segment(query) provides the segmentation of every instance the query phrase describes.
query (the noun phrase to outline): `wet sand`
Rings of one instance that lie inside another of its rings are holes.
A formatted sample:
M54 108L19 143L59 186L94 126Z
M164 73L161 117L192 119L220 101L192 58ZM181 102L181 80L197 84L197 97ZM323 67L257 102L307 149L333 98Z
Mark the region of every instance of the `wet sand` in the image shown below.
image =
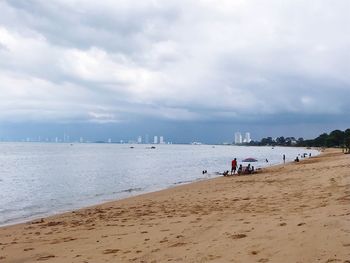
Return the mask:
M345 155L337 150L328 150L320 156L294 163L264 169L261 173L249 176L222 177L180 186L174 188L109 203L22 224L0 228L0 262L150 262L290 262L331 262L350 263L350 155Z

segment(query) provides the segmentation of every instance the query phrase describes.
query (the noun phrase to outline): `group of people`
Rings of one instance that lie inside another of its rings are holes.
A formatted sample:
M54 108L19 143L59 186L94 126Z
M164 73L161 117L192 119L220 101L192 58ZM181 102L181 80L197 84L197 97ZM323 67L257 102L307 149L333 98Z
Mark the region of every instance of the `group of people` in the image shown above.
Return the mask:
M231 175L232 176L236 174L239 175L247 174L251 174L255 172L255 168L249 164L245 167L241 164L238 166L237 160L238 159L234 158L231 163L231 171L230 175L229 172L228 170L223 173L224 176L228 176Z
M235 175L235 174L240 175L247 174L251 174L256 172L255 168L249 164L247 166L243 167L241 163L238 167L237 159L235 158L234 158L231 163L231 172L228 171L228 170L223 173L224 176ZM286 160L286 156L287 155L283 154L283 161L285 164ZM307 155L307 153L303 153L305 154L301 155L301 158L305 158ZM299 159L298 155L294 161L299 163ZM311 153L309 153L309 157L311 157ZM264 161L268 162L268 158Z
M301 161L299 160L299 156L302 158L306 158L307 156L311 157L311 153L307 154L308 153L303 153L302 155L300 154L296 157L294 161L297 162Z

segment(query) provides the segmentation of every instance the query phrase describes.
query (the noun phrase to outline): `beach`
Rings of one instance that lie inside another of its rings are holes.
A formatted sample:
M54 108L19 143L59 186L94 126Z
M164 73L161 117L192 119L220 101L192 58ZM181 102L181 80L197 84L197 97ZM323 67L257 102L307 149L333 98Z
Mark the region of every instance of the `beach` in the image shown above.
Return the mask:
M260 173L248 176L221 177L179 186L165 190L154 192L29 222L0 228L0 262L153 262L333 262L350 263L350 155L345 155L336 149L330 149L317 156L298 163L290 163L263 169Z

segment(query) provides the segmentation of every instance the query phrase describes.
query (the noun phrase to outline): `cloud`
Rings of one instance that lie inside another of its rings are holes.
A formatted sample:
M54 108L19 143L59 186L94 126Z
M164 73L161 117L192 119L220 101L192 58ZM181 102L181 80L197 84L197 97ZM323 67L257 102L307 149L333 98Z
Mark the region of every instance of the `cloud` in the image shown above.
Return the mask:
M347 11L350 4L346 1L329 2L281 1L274 0L264 1L165 1L104 1L100 3L86 0L27 0L13 0L0 2L2 13L0 20L0 121L21 121L29 119L33 121L119 123L135 118L154 118L182 121L204 121L225 120L229 122L243 120L258 121L264 116L275 116L276 122L284 115L302 115L318 116L326 113L340 119L350 108L347 99L350 95L349 58L350 31Z

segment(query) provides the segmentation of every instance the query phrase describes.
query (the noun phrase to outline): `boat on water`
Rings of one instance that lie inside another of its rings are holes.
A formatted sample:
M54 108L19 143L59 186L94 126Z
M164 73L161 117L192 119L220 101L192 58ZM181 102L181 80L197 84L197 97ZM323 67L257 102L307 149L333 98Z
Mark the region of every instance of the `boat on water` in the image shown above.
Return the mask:
M152 147L146 147L146 149L156 149L156 147L154 146L150 146Z

